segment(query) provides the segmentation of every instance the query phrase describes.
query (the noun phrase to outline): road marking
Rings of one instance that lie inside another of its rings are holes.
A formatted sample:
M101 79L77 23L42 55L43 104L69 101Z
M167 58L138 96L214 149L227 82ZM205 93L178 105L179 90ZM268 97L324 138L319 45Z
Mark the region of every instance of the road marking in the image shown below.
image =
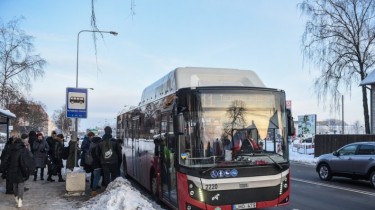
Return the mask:
M291 180L306 183L316 185L338 189L346 191L348 191L363 194L373 196L375 196L375 193L367 192L368 191L357 190L345 187L341 187L333 185L310 181L296 178L291 178Z

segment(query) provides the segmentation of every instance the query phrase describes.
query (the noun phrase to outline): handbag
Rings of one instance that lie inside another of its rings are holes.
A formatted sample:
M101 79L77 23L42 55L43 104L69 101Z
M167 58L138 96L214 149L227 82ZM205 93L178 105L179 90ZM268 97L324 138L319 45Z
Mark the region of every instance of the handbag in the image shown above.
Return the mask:
M67 147L63 147L62 154L62 159L66 160L68 158L69 154L69 148L70 150L69 146Z

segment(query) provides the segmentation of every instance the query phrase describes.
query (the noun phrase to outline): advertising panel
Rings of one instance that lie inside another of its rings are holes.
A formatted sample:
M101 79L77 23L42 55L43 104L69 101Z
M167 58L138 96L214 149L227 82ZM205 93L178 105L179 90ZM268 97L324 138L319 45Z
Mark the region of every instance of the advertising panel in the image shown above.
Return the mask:
M317 115L315 114L309 114L311 115L306 115L298 116L298 135L303 135L304 137L308 137L315 136L316 132L316 123Z

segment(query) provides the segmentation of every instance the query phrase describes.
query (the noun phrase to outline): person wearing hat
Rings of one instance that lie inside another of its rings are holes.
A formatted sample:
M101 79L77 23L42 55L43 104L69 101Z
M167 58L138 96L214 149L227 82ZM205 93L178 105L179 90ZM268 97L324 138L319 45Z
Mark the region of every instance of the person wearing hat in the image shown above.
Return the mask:
M103 175L103 180L102 185L106 187L109 183L115 179L120 176L120 167L122 160L121 151L121 147L116 140L112 138L112 131L111 127L107 126L104 129L105 133L102 137L103 141L99 143L97 153L100 158L100 163L102 167Z
M36 181L37 177L38 168L40 168L40 180L44 180L43 175L44 177L44 169L46 166L47 155L50 149L48 143L44 140L42 132L37 134L37 139L33 144L32 150L35 158L35 162L36 168L34 175L34 181Z

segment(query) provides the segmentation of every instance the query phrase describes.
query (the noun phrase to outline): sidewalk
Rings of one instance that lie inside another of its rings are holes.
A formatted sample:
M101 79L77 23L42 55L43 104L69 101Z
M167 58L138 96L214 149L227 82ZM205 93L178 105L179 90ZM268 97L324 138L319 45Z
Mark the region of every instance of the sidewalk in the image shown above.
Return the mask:
M9 194L5 194L5 187L6 181L0 178L0 205L2 210L14 210L18 209L33 210L49 210L53 209L64 210L76 209L82 206L83 202L90 199L90 191L89 182L86 182L86 191L85 195L81 196L74 196L66 195L66 182L57 182L58 178L54 175L55 182L46 181L47 177L46 172L48 170L45 170L45 180L41 181L39 175L37 181L33 181L33 176L29 176L31 177L25 183L25 187L30 189L24 193L23 206L22 208L16 208L15 200L14 199L14 195ZM65 179L65 174L63 174L63 178Z

